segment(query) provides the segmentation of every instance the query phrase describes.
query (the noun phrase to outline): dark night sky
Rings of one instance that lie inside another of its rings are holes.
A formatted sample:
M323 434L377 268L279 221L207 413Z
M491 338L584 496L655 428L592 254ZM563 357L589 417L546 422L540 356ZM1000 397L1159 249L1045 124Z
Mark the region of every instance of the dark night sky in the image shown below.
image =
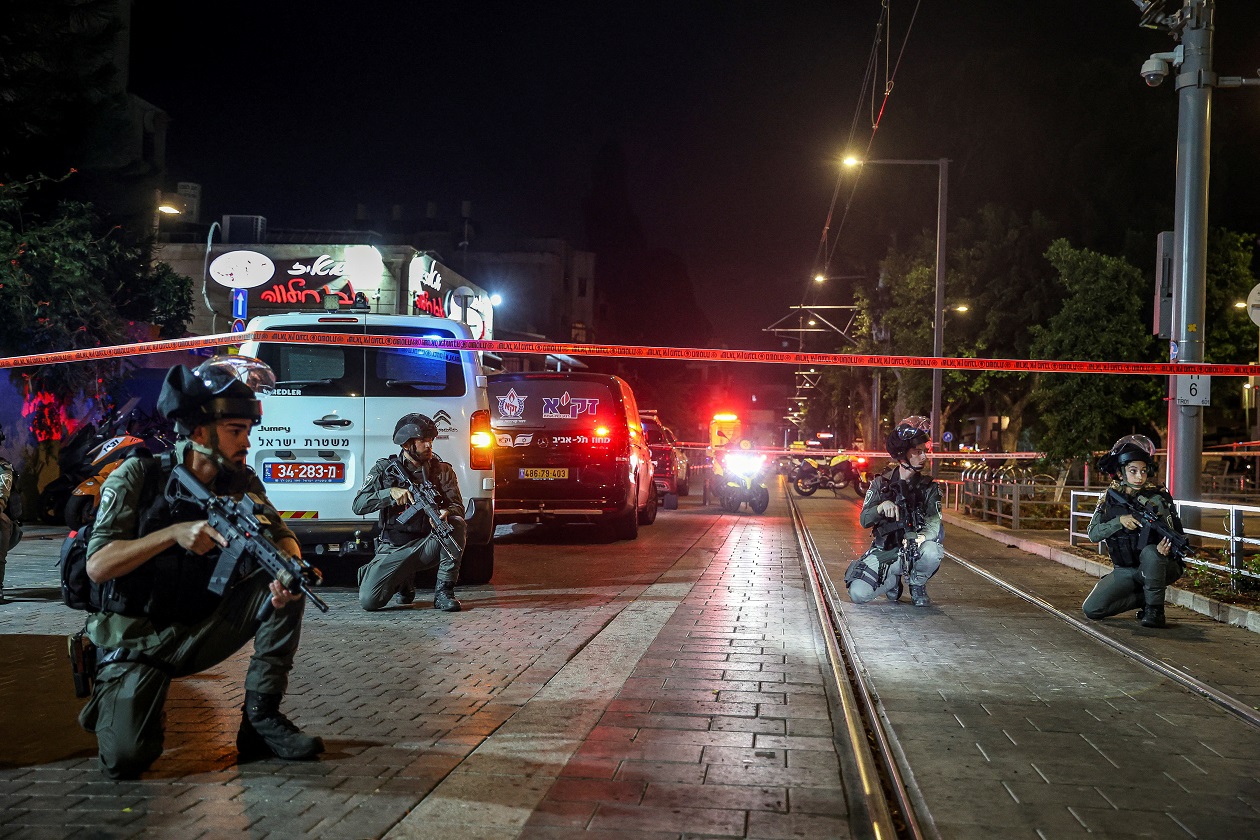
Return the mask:
M736 347L760 344L760 329L787 312L811 274L841 150L852 123L880 0L797 2L426 3L422 2L218 2L190 17L185 4L138 0L133 13L131 90L171 114L167 163L172 179L202 183L204 220L227 212L265 215L271 228L348 227L357 202L383 216L390 204L403 204L407 218L420 218L429 200L449 219L465 199L488 234L557 235L583 241L582 202L590 190L592 157L608 140L621 143L630 164L630 199L651 245L680 252L721 339ZM1032 66L1044 68L1089 58L1133 58L1129 96L1159 96L1171 111L1176 107L1171 85L1149 92L1136 73L1147 52L1172 48L1167 35L1137 29L1138 11L1129 0L923 0L875 147L876 156L953 157L948 138L933 137L915 123L916 103L966 97L966 86L944 86L945 68L973 51L1015 49ZM1260 67L1260 13L1254 0L1219 0L1217 70L1242 75ZM1217 108L1260 110L1260 91L1221 93ZM893 42L898 47L915 2L892 0ZM925 170L923 208L908 209L930 227L934 210L935 176ZM1171 202L1174 172L1150 173L1166 182ZM857 135L864 145L870 124L864 120ZM1027 95L1055 97L1055 90L1036 90ZM1151 140L1172 149L1173 136Z

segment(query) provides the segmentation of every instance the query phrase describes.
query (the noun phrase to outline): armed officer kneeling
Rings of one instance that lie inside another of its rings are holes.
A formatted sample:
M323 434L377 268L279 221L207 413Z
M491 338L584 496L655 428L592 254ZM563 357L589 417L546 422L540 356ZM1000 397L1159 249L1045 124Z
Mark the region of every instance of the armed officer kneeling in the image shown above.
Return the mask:
M178 365L168 371L158 401L158 411L175 422L180 439L172 456L129 458L106 480L87 549L87 572L99 593L101 611L89 614L85 633L97 647L97 667L91 699L79 716L80 726L97 736L102 771L113 779L132 779L148 769L164 750L163 708L171 679L201 672L227 659L252 640L255 646L245 680L245 701L236 744L242 760L273 756L294 760L313 758L325 749L321 739L303 733L278 710L298 646L305 601L263 569L244 564L224 576L215 557L229 542L208 523L205 508L173 493L169 472L182 464L211 494L237 499L253 493L261 522L267 522L269 546L300 566L300 545L266 499L263 485L246 463L251 429L262 417L255 390L274 387L274 374L265 364L243 356L213 358L194 370Z
M367 611L381 610L397 592L399 604L408 605L415 601L415 576L420 572L437 567L433 608L448 612L461 611L461 603L454 597L467 530L462 499L455 470L432 450L438 431L435 422L424 414L409 413L398 420L392 438L402 453L376 461L353 501L352 508L359 516L379 511L380 531L374 558L358 570L360 605Z
M913 416L900 421L886 439L887 452L898 464L872 480L860 516L861 526L872 529L873 545L847 569L844 579L853 603L866 603L883 594L891 601L900 600L904 581L908 583L914 606L930 606L925 583L938 571L943 555L940 489L931 477L921 474L928 459L926 446L931 437L928 418Z
M1106 543L1114 571L1101 578L1084 602L1082 610L1089 619L1097 620L1136 608L1140 625L1150 628L1165 628L1165 587L1180 578L1185 569L1178 554L1190 550L1173 499L1164 487L1148 481L1156 466L1154 443L1144 435L1129 435L1119 439L1098 463L1099 469L1114 479L1097 506L1087 529L1088 539Z

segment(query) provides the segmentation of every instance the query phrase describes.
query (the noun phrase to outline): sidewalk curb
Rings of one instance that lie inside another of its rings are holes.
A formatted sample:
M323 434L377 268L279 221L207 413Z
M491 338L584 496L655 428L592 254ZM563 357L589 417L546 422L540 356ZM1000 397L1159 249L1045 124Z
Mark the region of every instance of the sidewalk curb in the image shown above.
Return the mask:
M976 522L956 514L943 512L943 518L945 522L1029 553L1037 555L1096 577L1101 577L1111 572L1111 565L1086 559L1046 544L1015 536L999 528ZM1260 612L1250 609L1229 604L1170 585L1165 592L1167 602L1199 613L1226 624L1260 634Z

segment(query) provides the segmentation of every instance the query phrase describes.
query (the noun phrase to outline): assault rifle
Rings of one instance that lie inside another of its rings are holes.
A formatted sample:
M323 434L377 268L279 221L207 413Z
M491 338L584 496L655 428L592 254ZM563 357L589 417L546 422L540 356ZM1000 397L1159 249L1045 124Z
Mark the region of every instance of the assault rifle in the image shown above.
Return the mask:
M440 516L437 491L427 479L418 485L413 483L396 459L391 458L385 474L411 493L414 502L400 514L396 520L399 525L405 525L421 513L426 514L430 521L433 535L437 540L441 550L451 561L458 561L462 550L453 536L454 526Z
M909 529L917 533L922 531L926 521L921 504L910 505L910 489L908 483L898 478L882 483L881 501L891 501L897 508L897 520L884 519L873 528L873 536L878 539L894 535L895 542L900 542L903 536L896 533Z
M311 588L323 583L320 571L299 557L291 557L280 550L262 533L271 522L259 511L262 501L252 494L247 494L238 502L229 497L213 495L183 464L172 469L165 496L171 501L183 500L196 504L204 510L210 526L228 541L222 549L208 586L211 592L221 595L238 571L245 564L264 569L293 594L302 593L323 613L330 608ZM264 620L273 609L271 599L267 598L258 614L258 621Z
M1171 544L1173 556L1193 556L1196 550L1190 545L1187 537L1171 528L1152 511L1113 488L1109 488L1106 497L1108 501L1121 507L1142 524L1140 536L1143 544L1150 544L1149 535L1152 530L1162 539L1167 539Z

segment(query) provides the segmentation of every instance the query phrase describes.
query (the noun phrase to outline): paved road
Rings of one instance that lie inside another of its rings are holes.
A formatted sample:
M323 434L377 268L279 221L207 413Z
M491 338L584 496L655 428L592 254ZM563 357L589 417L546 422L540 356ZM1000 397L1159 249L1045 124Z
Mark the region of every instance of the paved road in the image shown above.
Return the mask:
M769 838L846 836L846 813L814 625L784 504L778 500L767 516L721 515L692 496L631 542L601 543L591 529L519 529L500 538L494 584L459 592L467 610L455 615L436 612L422 599L412 607L364 614L350 588L327 591L330 614L309 613L285 709L303 729L324 736L330 750L319 762L235 764L234 744L246 658L243 653L211 672L175 682L167 704L167 751L141 782L109 783L96 771L93 739L78 730L61 637L79 627L82 617L58 605L53 562L57 540L28 539L10 555L9 589L19 600L0 609L0 642L7 654L0 695L0 830L4 837L252 836L503 838L732 836Z
M142 782L112 783L98 775L92 739L78 730L61 640L82 618L58 605L54 561L58 540L28 537L10 557L9 589L18 601L0 608L0 837L293 837L522 838L846 837L848 813L817 635L785 504L777 496L766 516L722 515L692 497L630 542L601 543L588 529L516 529L500 536L495 584L460 592L468 611L450 616L418 604L367 615L351 589L330 589L331 614L309 614L286 708L303 727L326 738L330 750L319 762L235 764L234 743L246 657L172 686L166 752ZM885 603L843 608L942 837L1250 837L1260 808L1257 732L1204 701L1129 662L950 561L932 582L933 609ZM1256 636L1173 609L1169 632L1141 630L1129 616L1106 623L1110 631L1239 695L1256 696ZM948 547L1066 607L1080 605L1091 578L954 528ZM800 501L835 579L865 545L853 500L817 497Z
M844 604L843 611L942 837L1160 837L1235 838L1260 834L1260 731L1177 685L1124 658L1042 610L1002 590L949 559L929 585L934 607L920 610L905 603ZM1254 633L1223 625L1188 610L1169 608L1170 630L1144 630L1130 614L1100 623L1113 636L1193 673L1196 677L1255 703L1260 685L1260 641ZM1076 615L1094 579L958 528L947 528L946 548ZM835 581L870 541L857 527L857 503L817 497L798 501Z

